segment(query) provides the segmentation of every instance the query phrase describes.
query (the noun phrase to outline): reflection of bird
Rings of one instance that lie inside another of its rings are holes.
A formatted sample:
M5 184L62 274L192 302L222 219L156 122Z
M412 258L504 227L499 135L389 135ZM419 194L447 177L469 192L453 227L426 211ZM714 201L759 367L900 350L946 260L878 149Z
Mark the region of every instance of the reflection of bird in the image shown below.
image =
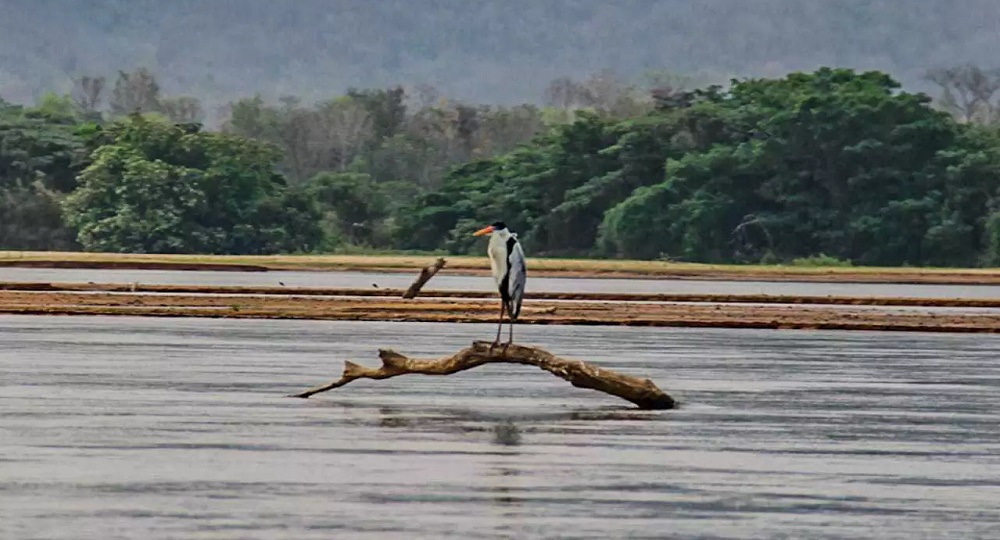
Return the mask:
M501 220L475 232L474 236L491 235L487 250L491 266L491 270L501 296L501 309L497 336L494 343L499 343L505 310L508 315L510 324L510 331L508 344L513 342L513 324L518 318L521 308L526 279L526 270L524 254L516 235L508 230Z

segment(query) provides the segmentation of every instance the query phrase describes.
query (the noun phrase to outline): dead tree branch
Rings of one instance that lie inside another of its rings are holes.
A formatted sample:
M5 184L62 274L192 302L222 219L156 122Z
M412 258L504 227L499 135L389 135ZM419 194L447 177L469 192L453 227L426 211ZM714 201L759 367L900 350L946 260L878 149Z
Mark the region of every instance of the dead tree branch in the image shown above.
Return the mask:
M618 373L577 360L560 358L542 349L513 344L508 346L494 345L490 342L476 341L470 347L450 356L438 359L413 359L391 350L379 349L379 355L383 366L376 368L365 367L349 361L345 362L343 374L339 380L295 394L291 397L307 398L313 395L338 388L358 379L369 379L380 380L407 374L448 375L491 363L508 363L534 366L549 372L569 382L574 386L596 390L627 400L642 409L673 409L676 405L675 400L657 387L652 381Z
M419 275L403 295L402 298L407 299L411 299L417 296L422 287L439 271L444 267L446 262L444 258L438 258L435 263L422 269Z

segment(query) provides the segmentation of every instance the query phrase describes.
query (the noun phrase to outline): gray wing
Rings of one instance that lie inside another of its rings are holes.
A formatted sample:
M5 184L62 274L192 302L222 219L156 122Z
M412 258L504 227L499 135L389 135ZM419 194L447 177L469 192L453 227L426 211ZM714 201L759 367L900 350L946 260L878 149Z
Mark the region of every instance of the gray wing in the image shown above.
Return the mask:
M513 235L508 241L508 291L510 302L508 309L511 320L516 319L520 313L523 296L525 288L526 276L526 267L524 254L520 244L516 239L516 236Z

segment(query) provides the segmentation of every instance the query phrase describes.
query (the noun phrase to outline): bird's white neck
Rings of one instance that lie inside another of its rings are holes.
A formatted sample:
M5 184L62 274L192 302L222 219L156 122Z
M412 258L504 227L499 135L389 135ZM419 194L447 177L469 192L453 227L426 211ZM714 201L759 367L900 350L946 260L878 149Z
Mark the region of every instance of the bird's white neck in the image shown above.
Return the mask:
M498 230L494 230L491 234L492 237L504 242L506 242L512 235L509 230L505 229L500 229Z

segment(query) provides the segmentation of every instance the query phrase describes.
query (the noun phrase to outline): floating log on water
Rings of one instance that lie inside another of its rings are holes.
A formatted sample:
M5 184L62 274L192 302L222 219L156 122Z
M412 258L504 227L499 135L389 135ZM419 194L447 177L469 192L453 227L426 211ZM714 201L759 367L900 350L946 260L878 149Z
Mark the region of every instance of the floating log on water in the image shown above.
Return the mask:
M365 367L349 361L345 362L343 375L336 381L295 394L291 397L307 398L313 395L338 388L358 379L370 379L379 380L407 374L448 375L491 363L507 363L531 365L547 371L569 382L574 386L596 390L627 400L642 409L673 409L676 405L675 400L657 387L652 381L618 373L577 360L560 358L542 349L514 344L508 345L495 345L489 342L475 341L472 346L445 358L435 359L413 359L391 350L379 349L379 355L383 366L376 368Z
M428 281L439 271L444 267L446 262L444 258L438 258L433 264L423 268L415 281L411 285L403 295L402 298L407 299L411 299L415 297L423 286Z

